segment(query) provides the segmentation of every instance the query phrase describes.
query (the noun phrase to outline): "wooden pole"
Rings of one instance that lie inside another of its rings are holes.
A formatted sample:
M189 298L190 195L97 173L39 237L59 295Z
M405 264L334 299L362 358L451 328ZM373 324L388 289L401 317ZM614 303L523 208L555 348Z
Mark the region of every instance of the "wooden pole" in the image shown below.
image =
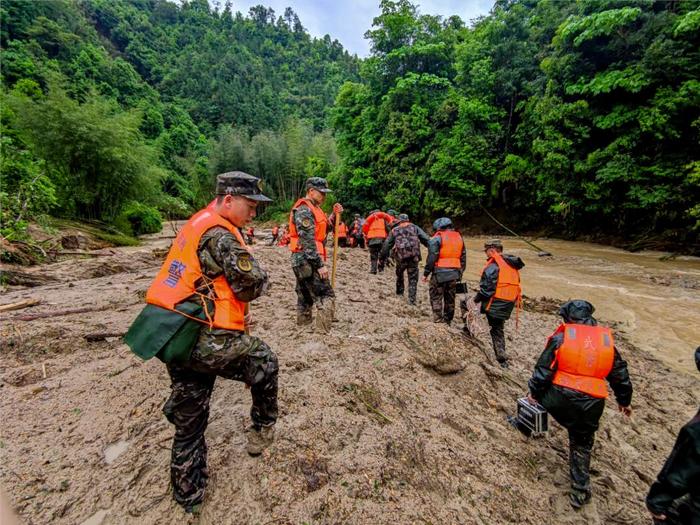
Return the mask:
M503 224L494 217L484 206L480 204L480 206L485 213L497 224L511 234L518 238L532 247L538 251L538 256L551 256L551 253L539 247L532 242L526 239L515 232Z
M335 288L335 280L337 263L338 245L338 235L340 219L340 214L336 212L335 216L334 227L334 246L332 264L331 280L331 284L332 288Z

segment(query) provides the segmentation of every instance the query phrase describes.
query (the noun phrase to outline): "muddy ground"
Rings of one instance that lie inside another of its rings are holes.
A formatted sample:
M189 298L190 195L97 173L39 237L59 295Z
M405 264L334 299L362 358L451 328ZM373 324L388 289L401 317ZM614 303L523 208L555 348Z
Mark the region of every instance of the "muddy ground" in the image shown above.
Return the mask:
M207 496L199 517L187 516L171 499L168 468L172 430L160 410L169 393L168 375L159 360L140 362L117 337L88 343L86 334L124 332L142 307L143 297L170 241L168 230L136 247L102 250L103 256L70 259L28 270L56 280L44 286L4 291L0 303L40 297L42 305L0 315L0 483L26 523L152 524L161 523L301 524L306 523L494 523L639 524L648 522L643 501L648 488L670 450L680 427L694 414L700 401L698 377L672 371L651 355L618 339L618 347L628 361L635 388L633 419L626 421L610 398L597 438L593 462L594 501L579 513L568 507L567 433L555 423L547 438L527 439L506 424L547 336L558 324L552 300L529 299L517 330L511 321L506 329L513 368L505 371L496 365L484 332L481 344L473 345L460 337L459 328L430 323L426 284L419 283L419 305L413 308L393 294L393 270L377 276L368 275L368 252L345 249L340 256L337 287L339 319L328 336L295 327L293 278L287 249L256 245L256 255L269 271L272 284L269 294L252 304L258 325L253 330L277 352L280 362L280 414L275 445L256 460L244 452L250 397L242 384L219 379L214 392L207 436L211 477ZM91 312L25 321L18 316L88 307Z

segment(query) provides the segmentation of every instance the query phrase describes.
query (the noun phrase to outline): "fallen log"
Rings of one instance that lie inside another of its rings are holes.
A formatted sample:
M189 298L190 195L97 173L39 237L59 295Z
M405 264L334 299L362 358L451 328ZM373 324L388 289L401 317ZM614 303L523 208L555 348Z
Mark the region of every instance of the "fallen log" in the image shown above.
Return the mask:
M50 318L75 314L92 312L103 311L114 308L113 304L108 306L98 307L90 307L57 311L32 314L26 314L13 317L13 320L24 321L29 321L37 319Z
M50 250L49 253L53 256L79 256L100 257L113 256L117 252L105 253L100 252L78 251L62 251Z
M36 287L41 286L55 282L57 280L46 276L13 270L4 270L0 270L0 283L8 285L14 285L32 287Z
M41 299L28 299L13 303L4 304L0 305L0 312L4 312L9 311L21 309L37 305L41 303Z
M117 337L122 338L125 334L125 332L102 332L96 333L87 334L83 337L89 342L93 342L102 341L112 337Z

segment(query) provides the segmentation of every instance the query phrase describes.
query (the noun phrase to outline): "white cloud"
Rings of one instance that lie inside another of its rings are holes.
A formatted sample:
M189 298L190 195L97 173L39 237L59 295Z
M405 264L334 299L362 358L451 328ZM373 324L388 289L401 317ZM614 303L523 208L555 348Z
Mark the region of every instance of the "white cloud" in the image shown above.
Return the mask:
M379 0L355 0L348 2L333 0L233 0L233 10L247 14L250 7L261 4L274 9L277 16L282 15L286 7L291 7L298 15L303 25L313 36L321 37L327 34L341 42L346 49L363 57L369 55L369 44L364 38L364 33L371 28L373 18L379 14ZM421 13L439 15L446 17L456 14L467 22L479 16L487 14L493 5L493 0L416 0Z

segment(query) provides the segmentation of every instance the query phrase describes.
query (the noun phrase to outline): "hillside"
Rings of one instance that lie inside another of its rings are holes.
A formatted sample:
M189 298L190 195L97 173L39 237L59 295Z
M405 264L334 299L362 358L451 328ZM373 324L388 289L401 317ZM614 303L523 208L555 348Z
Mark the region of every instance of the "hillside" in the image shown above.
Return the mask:
M208 201L215 174L239 168L265 179L269 193L280 199L292 199L308 173L326 177L337 162L334 140L328 130L328 111L342 82L356 78L360 60L348 54L336 39L311 37L291 8L276 16L273 10L259 6L244 14L233 12L229 2L221 10L212 8L206 0L175 2L164 0L104 0L35 2L31 0L8 0L1 6L0 57L2 64L0 79L0 129L2 141L0 234L10 239L26 239L28 221L46 222L46 216L99 220L128 233L138 234L159 231L161 218L185 218Z
M295 327L293 279L287 250L257 245L256 254L271 274L271 291L252 306L258 324L254 329L277 353L280 360L280 417L275 445L258 460L246 456L244 428L248 420L249 394L242 384L217 380L206 437L209 447L210 487L200 518L189 518L190 523L531 523L555 523L577 524L641 524L647 518L642 499L672 445L679 427L694 414L700 401L697 377L669 371L659 360L618 338L619 349L628 361L635 387L633 419L626 421L610 399L597 438L593 459L594 502L579 514L568 506L567 434L555 424L548 438L528 440L508 426L505 417L514 412L515 400L524 393L529 372L547 336L558 323L551 300L528 298L519 331L509 322L507 336L514 363L508 371L497 366L487 345L463 341L458 328L430 323L427 290L421 282L416 309L393 296L393 273L367 276L367 252L349 249L339 255L338 320L329 336ZM142 364L118 338L87 343L86 334L124 332L141 308L144 294L172 237L169 227L139 247L103 249L101 257L72 259L26 270L56 280L38 288L8 290L2 302L37 296L44 304L0 317L2 347L0 416L3 420L0 479L27 523L80 523L92 516L92 523L182 523L189 520L172 500L168 488L169 447L173 432L160 410L170 391L165 367L156 359ZM21 322L19 316L88 306L92 312Z

